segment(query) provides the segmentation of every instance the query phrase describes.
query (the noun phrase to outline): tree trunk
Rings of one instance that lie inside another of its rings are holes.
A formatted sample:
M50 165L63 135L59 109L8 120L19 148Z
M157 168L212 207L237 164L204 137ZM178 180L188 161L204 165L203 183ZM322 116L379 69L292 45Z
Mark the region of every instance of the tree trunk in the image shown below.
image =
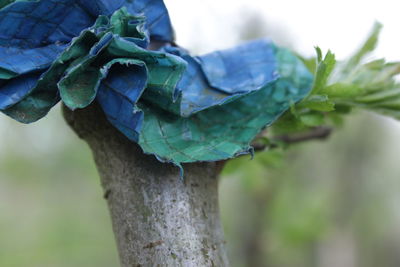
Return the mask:
M94 156L110 211L122 267L129 266L228 266L224 243L223 233L219 218L217 178L218 168L218 163L185 164L185 179L180 179L178 169L170 164L162 164L152 156L144 155L139 147L124 136L109 124L99 106L95 104L87 108L73 112L64 107L64 116L69 124L77 134L89 144Z

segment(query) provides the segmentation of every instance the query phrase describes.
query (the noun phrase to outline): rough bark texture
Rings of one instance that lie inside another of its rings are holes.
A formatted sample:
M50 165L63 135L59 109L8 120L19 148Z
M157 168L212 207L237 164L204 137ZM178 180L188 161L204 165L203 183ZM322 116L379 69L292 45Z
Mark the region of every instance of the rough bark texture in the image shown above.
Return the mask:
M126 138L108 123L99 107L95 104L85 109L72 112L64 107L64 116L69 124L78 135L88 143L93 152L94 158L100 174L105 197L108 202L122 266L228 266L225 250L223 234L219 218L217 181L218 164L214 163L188 164L184 166L185 172L184 180L179 179L179 169L169 164L163 164L157 161L154 157L143 154L138 146Z

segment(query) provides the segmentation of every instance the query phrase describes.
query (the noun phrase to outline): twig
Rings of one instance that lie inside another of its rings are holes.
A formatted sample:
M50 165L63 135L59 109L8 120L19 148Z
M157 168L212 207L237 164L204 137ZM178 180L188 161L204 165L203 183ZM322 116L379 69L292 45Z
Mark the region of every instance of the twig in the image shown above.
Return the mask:
M329 137L332 132L332 129L328 127L320 126L321 127L316 127L311 130L311 131L293 134L292 134L277 136L270 139L273 141L283 142L285 144L293 144L314 140L323 140ZM264 144L254 143L253 145L254 151L262 151L266 149L267 148L275 148L279 146L274 142L271 143L273 144Z

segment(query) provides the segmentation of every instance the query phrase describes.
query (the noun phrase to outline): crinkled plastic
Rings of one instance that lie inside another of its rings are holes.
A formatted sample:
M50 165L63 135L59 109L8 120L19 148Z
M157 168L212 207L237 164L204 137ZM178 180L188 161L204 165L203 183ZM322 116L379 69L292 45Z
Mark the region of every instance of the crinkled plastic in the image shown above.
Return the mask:
M160 98L156 95L151 97L147 91L144 96L157 103L168 110L184 117L188 117L195 113L208 108L212 106L225 104L247 94L260 89L278 78L277 65L276 59L274 55L274 47L269 40L257 40L234 48L215 52L201 56L193 57L185 50L181 48L166 46L162 50L182 57L188 64L186 71L174 91L172 101L168 103L159 101Z
M0 110L18 121L29 123L42 118L60 100L71 109L85 108L95 100L99 103L110 123L131 140L138 143L146 153L155 155L159 160L176 164L201 161L216 161L230 158L250 151L250 143L261 130L271 124L292 104L300 100L308 94L313 78L299 59L289 51L278 47L266 39L249 42L234 48L215 52L201 56L192 56L183 48L167 45L155 52L148 49L150 40L172 41L173 33L166 8L161 0L143 0L121 1L101 0L93 1L71 0L11 1L0 2L0 37Z
M33 122L45 116L48 112L60 99L57 84L64 75L67 65L75 60L89 55L90 49L98 40L94 35L98 35L105 31L103 23L117 26L112 30L120 37L128 36L125 38L135 44L142 47L147 47L149 40L148 32L154 33L153 39L160 40L172 40L172 29L165 6L161 0L147 1L106 1L60 0L56 1L46 0L39 1L17 1L0 10L0 84L3 88L0 92L0 110L17 120L26 123ZM150 12L149 17L137 16L128 16L128 9L139 12ZM108 21L108 17L100 14L108 14L120 6L125 6L123 10L116 11L112 22ZM72 38L80 35L84 41L76 41L71 43ZM150 24L151 28L146 28L146 24ZM127 21L115 21L119 19L124 19ZM98 49L102 45L97 43ZM124 24L124 27L116 27ZM91 27L94 22L96 26ZM83 29L84 33L80 34Z
M140 146L147 153L156 155L161 161L177 163L185 163L201 161L216 161L231 158L251 151L250 143L262 129L270 125L285 111L294 103L299 101L308 94L312 81L312 76L300 60L289 51L272 45L274 52L274 57L277 62L276 71L280 74L280 78L273 82L267 83L259 89L223 105L217 105L187 118L181 117L147 105L140 105L144 113L145 120L139 141ZM249 47L255 43L248 43Z

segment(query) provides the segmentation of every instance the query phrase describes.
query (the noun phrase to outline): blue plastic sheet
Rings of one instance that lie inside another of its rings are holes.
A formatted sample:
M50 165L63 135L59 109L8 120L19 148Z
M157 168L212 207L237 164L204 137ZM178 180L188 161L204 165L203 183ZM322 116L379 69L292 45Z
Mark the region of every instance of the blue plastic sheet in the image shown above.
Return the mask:
M274 47L270 40L255 40L230 49L215 52L201 56L193 57L185 50L181 48L168 46L163 48L164 51L177 55L183 58L188 64L186 71L174 92L173 100L178 103L179 107L173 108L169 107L170 111L175 112L183 117L187 117L195 113L213 106L220 105L227 103L252 92L259 90L274 81L278 78L277 63L274 54Z
M143 61L133 60L115 60L110 62L106 68L108 73L107 77L101 84L97 99L104 111L108 119L111 123L131 140L138 140L143 120L143 114L140 110L136 109L136 104L144 90L147 82L147 70Z

